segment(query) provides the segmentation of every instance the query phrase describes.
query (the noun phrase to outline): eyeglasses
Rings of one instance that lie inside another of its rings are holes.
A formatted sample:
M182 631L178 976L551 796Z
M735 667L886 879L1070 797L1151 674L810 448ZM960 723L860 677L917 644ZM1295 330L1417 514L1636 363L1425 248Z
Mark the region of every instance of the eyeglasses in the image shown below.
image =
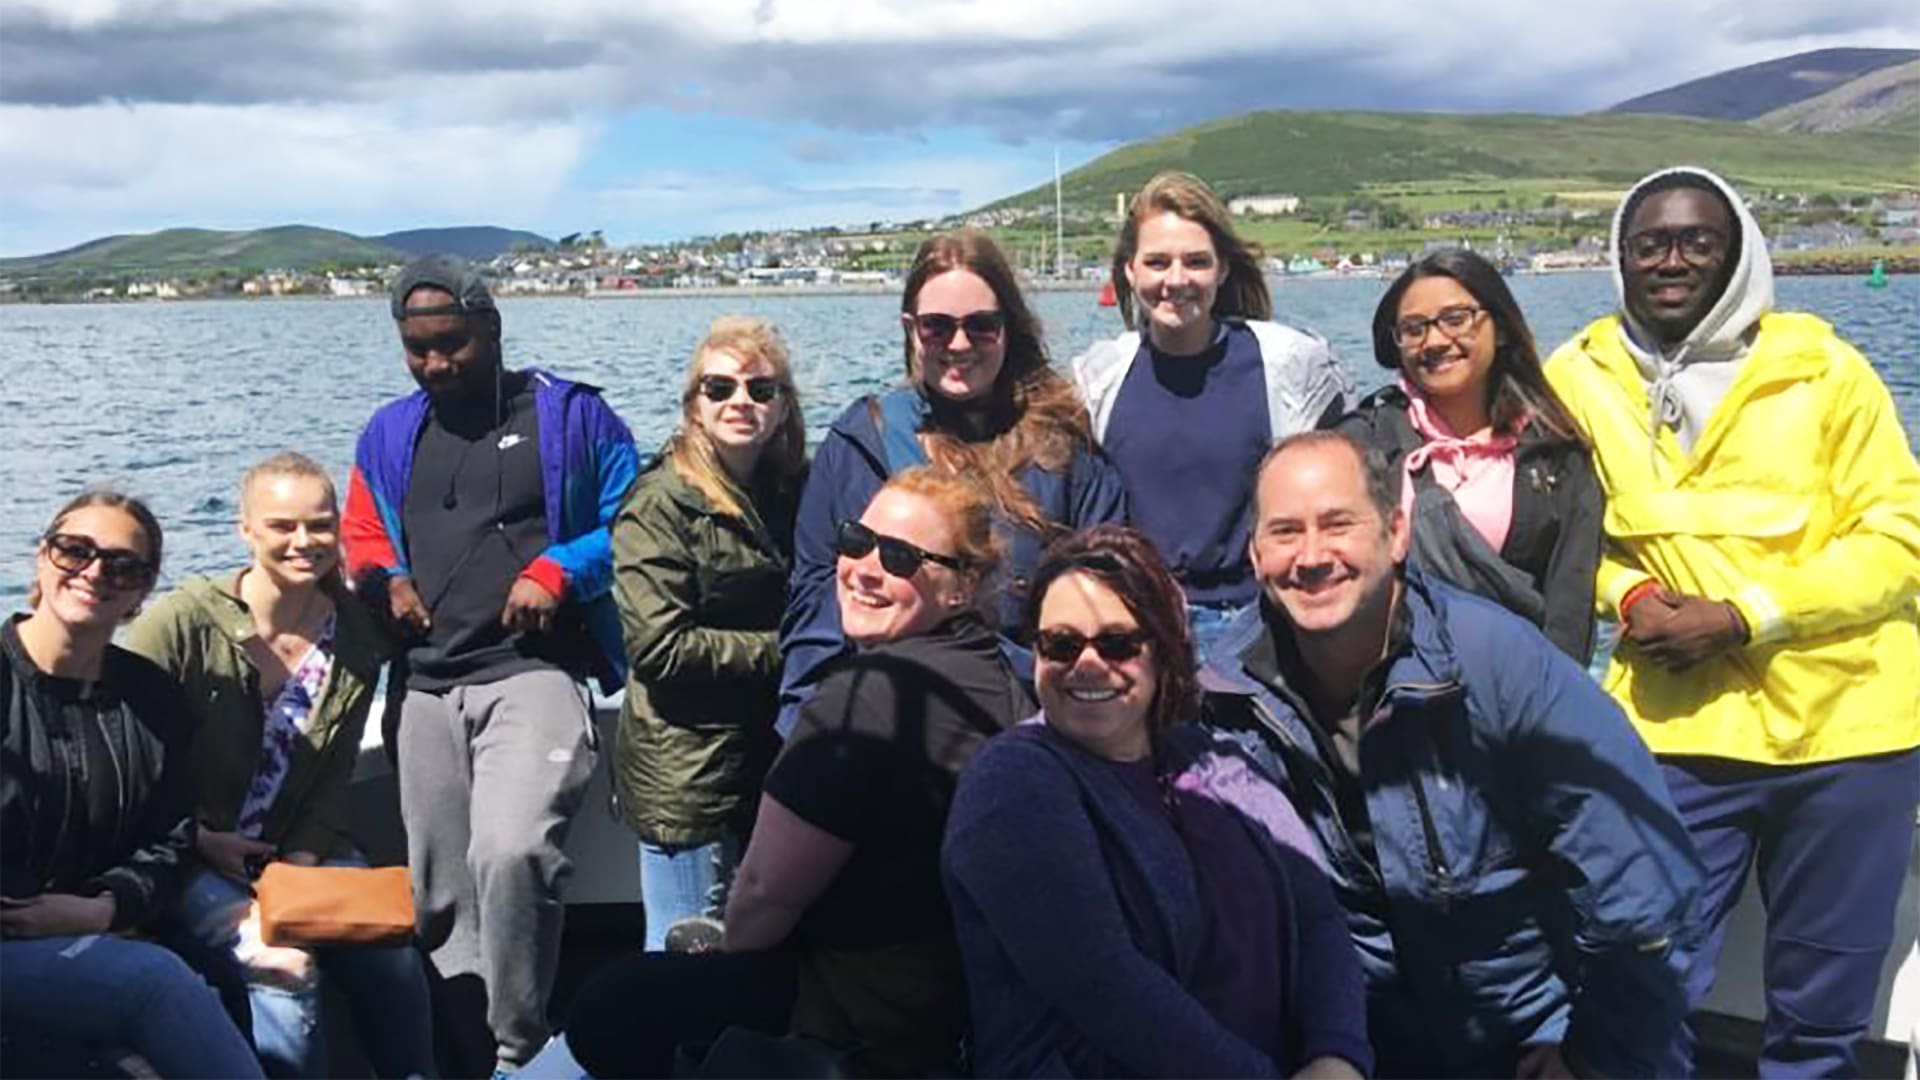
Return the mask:
M706 375L699 378L699 392L712 403L724 403L732 399L741 383L736 377L721 375ZM768 376L746 378L745 385L748 396L754 403L766 404L779 396L782 388L776 378Z
M1650 269L1663 263L1676 246L1684 263L1697 268L1707 265L1726 252L1728 237L1718 230L1705 226L1691 226L1678 229L1658 228L1641 231L1626 237L1621 249L1629 263L1638 269Z
M62 533L51 533L44 537L44 548L49 561L65 575L78 575L98 559L101 566L102 578L111 586L118 589L138 589L148 585L154 575L154 569L150 562L136 553L127 550L101 548L88 537Z
M888 574L903 579L910 578L919 571L924 560L957 571L968 569L968 563L962 559L928 551L902 539L878 533L856 521L846 521L840 525L836 541L837 554L852 559L859 559L878 548L880 565Z
M465 330L456 330L425 337L403 337L402 342L405 349L410 355L423 358L432 353L438 353L443 356L451 356L466 347L472 340L472 332Z
M951 343L957 330L964 329L970 341L980 344L991 344L1000 340L1005 330L1005 316L999 311L980 310L960 316L942 313L924 313L913 316L917 334L925 346L944 347Z
M1099 657L1108 663L1118 663L1134 660L1150 640L1143 630L1119 631L1108 631L1089 637L1071 629L1042 629L1034 638L1034 651L1044 659L1058 664L1072 664L1078 661L1090 643Z
M1456 341L1470 331L1481 315L1485 314L1485 309L1470 305L1458 305L1444 308L1432 317L1407 317L1393 323L1392 332L1395 343L1404 349L1425 342L1430 330L1437 327L1447 339Z

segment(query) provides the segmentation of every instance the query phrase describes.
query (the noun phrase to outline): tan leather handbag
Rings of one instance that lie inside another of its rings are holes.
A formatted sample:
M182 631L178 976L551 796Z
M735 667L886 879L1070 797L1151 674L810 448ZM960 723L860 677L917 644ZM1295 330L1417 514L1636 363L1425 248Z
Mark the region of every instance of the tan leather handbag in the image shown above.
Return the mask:
M268 864L255 884L263 942L275 946L303 946L406 942L414 932L414 914L409 873L406 867L367 868L330 866L304 867L278 862Z

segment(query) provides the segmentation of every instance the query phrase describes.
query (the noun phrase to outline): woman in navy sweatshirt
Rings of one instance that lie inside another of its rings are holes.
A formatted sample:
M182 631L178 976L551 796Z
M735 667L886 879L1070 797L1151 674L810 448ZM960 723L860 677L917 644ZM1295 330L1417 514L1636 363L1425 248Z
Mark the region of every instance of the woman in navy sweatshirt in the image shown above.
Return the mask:
M1371 1068L1361 977L1340 909L1318 863L1317 849L1287 800L1228 740L1185 724L1197 704L1195 663L1179 588L1145 535L1122 526L1102 526L1055 542L1037 569L1027 623L1034 633L1041 715L989 743L964 772L948 822L942 867L970 989L975 1072L995 1076L1360 1076Z

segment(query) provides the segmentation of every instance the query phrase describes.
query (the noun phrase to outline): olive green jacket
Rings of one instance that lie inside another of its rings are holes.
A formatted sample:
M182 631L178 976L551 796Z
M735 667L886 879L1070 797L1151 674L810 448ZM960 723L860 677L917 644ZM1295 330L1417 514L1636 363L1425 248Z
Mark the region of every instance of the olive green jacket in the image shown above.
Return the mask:
M184 686L194 727L191 755L200 821L206 828L233 831L261 755L264 719L258 672L244 645L256 633L251 612L237 593L238 574L225 580L194 576L157 602L128 628L123 645L155 662ZM324 858L340 850L346 837L344 802L388 641L371 614L344 589L337 592L333 664L313 709L307 742L297 747L289 771L264 822L261 838L286 852L310 851Z
M614 785L623 818L646 842L675 848L703 844L750 826L762 779L780 744L773 730L780 664L776 633L784 606L798 483L756 498L742 517L721 512L667 462L642 473L612 527L615 601L620 615L629 669L616 746Z

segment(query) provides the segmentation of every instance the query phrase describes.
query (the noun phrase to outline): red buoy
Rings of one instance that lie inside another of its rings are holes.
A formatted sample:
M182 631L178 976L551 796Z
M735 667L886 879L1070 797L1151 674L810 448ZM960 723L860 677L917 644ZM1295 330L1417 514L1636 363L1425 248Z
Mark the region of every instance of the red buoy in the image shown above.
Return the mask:
M1117 298L1114 283L1109 279L1103 283L1099 295L1098 304L1102 307L1112 307L1117 306Z

